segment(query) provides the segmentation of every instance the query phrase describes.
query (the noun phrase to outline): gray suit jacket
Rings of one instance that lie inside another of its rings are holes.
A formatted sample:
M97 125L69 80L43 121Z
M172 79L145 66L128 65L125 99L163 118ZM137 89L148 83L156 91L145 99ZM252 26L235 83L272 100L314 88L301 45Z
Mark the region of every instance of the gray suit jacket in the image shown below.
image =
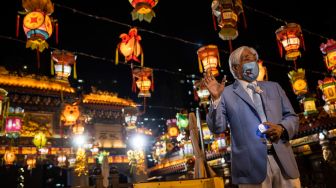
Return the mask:
M211 106L207 115L207 123L210 130L214 133L221 133L225 131L227 125L230 125L231 137L231 162L232 180L234 184L255 183L260 183L265 179L267 172L267 145L257 136L256 132L261 121L251 99L240 83L236 80L233 84L226 87L221 95L221 100L216 109ZM290 139L297 133L299 126L299 120L290 103L284 91L279 84L275 82L266 81L257 83L263 91L261 94L265 113L268 121L277 124L282 124L287 131ZM280 163L279 164L283 175L288 178L299 178L299 172L292 148L290 144L287 140L280 140L277 144L273 143L274 148Z

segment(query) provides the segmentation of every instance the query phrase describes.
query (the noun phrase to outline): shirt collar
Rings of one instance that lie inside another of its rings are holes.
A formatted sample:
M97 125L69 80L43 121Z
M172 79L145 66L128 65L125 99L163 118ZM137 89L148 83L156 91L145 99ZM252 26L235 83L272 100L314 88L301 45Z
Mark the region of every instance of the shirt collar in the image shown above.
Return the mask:
M247 90L247 85L250 83L244 80L237 79L244 89ZM257 81L252 81L254 82L250 82L253 84L257 85Z

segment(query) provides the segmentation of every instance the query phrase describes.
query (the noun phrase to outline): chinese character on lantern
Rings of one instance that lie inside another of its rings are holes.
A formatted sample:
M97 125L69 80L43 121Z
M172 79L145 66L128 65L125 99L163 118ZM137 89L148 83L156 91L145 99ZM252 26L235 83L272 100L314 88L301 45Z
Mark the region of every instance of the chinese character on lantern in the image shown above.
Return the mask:
M141 64L142 67L143 65L143 53L142 48L140 44L141 37L142 36L138 35L138 32L136 28L131 28L128 34L124 33L120 35L121 40L122 40L118 45L116 51L116 57L115 63L118 64L119 62L119 52L125 57L125 61L127 62L131 60L142 63ZM141 62L137 57L141 55Z
M159 0L129 0L129 1L134 8L132 12L131 11L132 19L132 20L136 20L137 19L140 21L144 20L150 23L153 17L155 17L155 13L152 9L156 6Z
M151 95L150 90L154 90L153 74L153 70L149 68L145 68L136 68L132 71L133 73L133 83L132 90L136 92L135 83L139 91L138 97L150 97ZM149 78L150 77L152 78Z
M19 107L15 108L11 107L10 106L8 115L6 118L5 130L7 138L14 138L14 139L19 137L22 125L24 114L24 110L21 108Z
M168 125L168 134L170 138L177 138L177 137L179 134L179 129L177 125L175 124L177 123L176 119L169 119L166 122L167 127Z
M300 25L299 25L295 23L289 23L288 25L282 26L278 29L275 32L279 50L281 56L282 58L283 52L283 48L284 48L286 52L285 59L288 61L295 61L300 55L301 57L301 52L299 51L300 47L305 48L304 43L302 31Z
M301 68L300 67L297 71L293 70L288 73L288 76L290 79L294 93L299 96L299 95L303 95L307 93L308 91L308 87L307 82L305 78L305 70Z
M207 45L209 46L204 46L199 49L198 48L197 55L198 53L199 68L201 73L204 72L211 71L212 75L215 76L219 75L219 73L217 69L217 66L220 66L220 59L218 49L216 45Z
M213 19L215 30L217 30L216 19L217 23L220 28L219 37L223 40L229 40L229 43L230 51L232 51L232 47L231 40L237 39L238 35L238 31L237 24L239 20L239 15L242 14L243 16L244 25L246 28L246 23L243 8L242 1L240 0L213 0L211 5L212 11Z
M335 76L336 56L336 43L333 39L329 39L328 41L327 39L327 43L322 43L320 47L321 52L324 54L325 54L324 59L325 64L328 70L332 71L332 75L333 73Z
M206 87L205 86L203 82L199 80L198 80L194 82L194 87L195 95L194 93L195 100L201 99L200 100L199 105L201 106L202 104L205 108L209 103L209 99L210 93Z
M72 76L75 78L77 78L76 67L76 58L77 58L73 53L62 50L63 51L57 50L53 50L55 51L51 52L51 71L52 75L55 74L56 74L56 79L62 81L68 81L68 78L71 74L71 69L72 71L71 65L75 66L73 68L74 75ZM56 62L55 64L53 63Z

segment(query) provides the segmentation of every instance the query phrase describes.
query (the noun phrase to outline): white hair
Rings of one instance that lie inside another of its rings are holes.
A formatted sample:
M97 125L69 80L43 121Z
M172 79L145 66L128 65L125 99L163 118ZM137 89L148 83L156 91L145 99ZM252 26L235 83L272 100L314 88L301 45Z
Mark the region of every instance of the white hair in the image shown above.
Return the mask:
M256 59L258 60L259 59L257 51L254 48L246 46L242 46L236 49L230 54L229 59L229 63L230 71L234 78L237 79L237 77L234 72L232 68L233 65L239 65L240 63L242 53L245 49L249 50L256 55Z

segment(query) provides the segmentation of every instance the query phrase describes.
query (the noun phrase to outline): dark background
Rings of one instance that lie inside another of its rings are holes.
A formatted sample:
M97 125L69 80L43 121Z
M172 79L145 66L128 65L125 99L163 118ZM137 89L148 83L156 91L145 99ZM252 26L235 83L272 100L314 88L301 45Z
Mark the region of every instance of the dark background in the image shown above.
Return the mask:
M141 116L140 121L145 121L144 126L148 126L154 129L158 127L163 128L166 119L172 118L183 109L193 112L199 103L193 100L193 94L192 79L200 77L196 52L201 45L216 44L220 50L220 55L222 66L218 80L222 79L223 75L227 75L229 83L233 81L227 62L229 49L227 41L221 40L213 26L210 0L195 1L167 0L161 0L154 9L156 16L151 23L137 20L133 21L130 14L133 8L127 0L102 1L54 0L55 10L51 16L59 21L59 44L55 44L55 33L47 41L51 48L45 50L41 55L41 68L37 69L35 51L25 48L25 37L21 24L19 38L15 38L15 30L17 11L22 10L21 0L2 1L0 39L0 64L8 69L50 76L50 51L54 48L68 50L77 54L77 70L79 78L83 80L82 84L70 77L71 84L75 87L82 86L81 92L89 93L92 85L99 90L117 92L119 97L130 98L141 105L143 100L131 91L131 72L130 67L124 64L114 65L116 47L120 40L118 36L122 33L127 33L131 26L138 26L145 59L144 64L148 67L154 68L154 78L155 90L147 101L146 113ZM297 61L297 66L306 69L306 77L309 83L310 92L318 94L320 105L324 104L320 96L320 92L317 88L317 80L322 79L327 73L319 47L321 43L325 43L327 38L335 38L336 23L333 6L328 5L329 1L317 1L289 0L275 1L260 0L256 1L243 1L247 25L245 29L241 21L239 25L239 37L233 41L233 49L243 45L248 45L256 48L269 73L269 80L278 82L284 88L296 111L300 114L302 110L291 88L287 74L293 67L293 62L287 61L279 56L276 42L275 31L284 24L283 20L300 24L303 30L306 49ZM102 20L102 16L110 21ZM25 71L23 65L28 67Z

